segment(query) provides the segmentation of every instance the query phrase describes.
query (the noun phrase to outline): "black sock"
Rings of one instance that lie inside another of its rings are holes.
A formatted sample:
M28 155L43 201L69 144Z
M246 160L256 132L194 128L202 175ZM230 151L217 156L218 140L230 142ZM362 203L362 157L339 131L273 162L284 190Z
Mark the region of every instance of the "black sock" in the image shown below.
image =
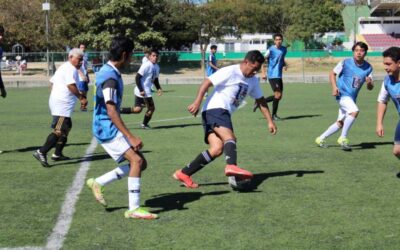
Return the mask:
M48 151L55 146L58 140L58 138L55 133L50 133L47 138L45 144L39 149L41 153L46 154L47 154Z
M126 108L121 108L120 111L120 113L125 114L131 114L132 112L132 111L131 107L124 107Z
M265 99L267 103L273 101L275 99L273 95L271 96L270 96L266 98Z
M187 175L191 176L192 175L203 168L203 167L215 159L211 157L210 153L206 150L201 153L190 163L182 169L182 172Z
M56 156L60 156L62 155L62 151L65 146L67 142L67 137L63 136L61 136L58 140L55 146L55 154Z
M152 117L151 114L149 117L146 113L143 120L143 124L147 126Z
M272 115L276 115L277 112L280 99L275 99L274 97L273 104L273 110Z
M225 155L226 163L229 165L237 165L237 159L236 142L233 140L227 140L229 141L225 141L223 150Z

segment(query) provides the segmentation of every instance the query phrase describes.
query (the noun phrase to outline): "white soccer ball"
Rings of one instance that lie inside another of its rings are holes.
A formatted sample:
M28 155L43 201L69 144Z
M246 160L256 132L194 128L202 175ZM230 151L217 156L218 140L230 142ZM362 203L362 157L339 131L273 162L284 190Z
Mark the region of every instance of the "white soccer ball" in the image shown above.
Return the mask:
M229 176L228 178L228 182L231 187L236 191L250 191L252 188L251 182L251 178L242 178L233 176Z

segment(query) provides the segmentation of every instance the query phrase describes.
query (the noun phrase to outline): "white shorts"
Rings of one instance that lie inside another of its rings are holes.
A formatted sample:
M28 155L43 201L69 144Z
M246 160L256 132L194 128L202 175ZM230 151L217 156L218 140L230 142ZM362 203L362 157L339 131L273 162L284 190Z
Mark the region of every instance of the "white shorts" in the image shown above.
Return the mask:
M345 119L346 115L354 112L358 112L359 111L358 107L351 97L347 96L342 96L338 102L339 104L339 108L337 121L342 121Z
M101 144L101 145L110 156L118 163L119 163L125 160L124 156L125 152L131 148L131 146L127 139L125 138L121 132L118 132L115 138L109 141L102 143Z

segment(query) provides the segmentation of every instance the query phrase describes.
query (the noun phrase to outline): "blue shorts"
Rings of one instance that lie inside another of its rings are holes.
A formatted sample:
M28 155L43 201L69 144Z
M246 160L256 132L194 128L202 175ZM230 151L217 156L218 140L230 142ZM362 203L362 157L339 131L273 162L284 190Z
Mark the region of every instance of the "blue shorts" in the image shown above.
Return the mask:
M398 123L395 131L394 142L395 145L400 145L400 119Z
M82 92L88 92L88 83L83 81L79 81L77 85L79 91Z
M202 122L205 134L204 140L206 144L209 144L208 139L208 135L212 133L214 133L214 128L217 127L223 127L231 129L233 132L233 127L230 114L229 111L221 108L216 108L218 109L213 109L207 110L202 112Z

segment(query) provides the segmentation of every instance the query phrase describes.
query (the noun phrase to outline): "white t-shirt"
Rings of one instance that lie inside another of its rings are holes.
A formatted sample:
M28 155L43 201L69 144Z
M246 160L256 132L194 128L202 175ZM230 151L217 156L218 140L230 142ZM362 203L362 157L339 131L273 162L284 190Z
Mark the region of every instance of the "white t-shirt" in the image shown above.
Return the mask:
M60 66L50 80L52 84L52 89L49 100L49 105L51 112L52 116L58 116L71 117L77 98L68 88L67 85L73 84L77 83L79 78L77 69L69 62L66 62Z
M151 91L151 87L153 83L155 78L158 78L160 70L158 64L154 64L149 61L143 64L142 64L138 72L142 76L141 81L141 83L145 92L145 96L144 97L151 97L152 95ZM136 86L134 90L134 94L139 97L143 97L143 96L140 95L140 91L138 87Z
M142 59L142 64L143 64L149 61L149 60L145 55Z
M258 78L254 76L247 79L243 74L240 69L240 65L233 65L231 66L225 67L219 70L208 78L212 83L214 87L214 91L209 96L203 106L202 111L213 109L220 108L227 110L232 114L240 105L247 95L247 94L255 99L261 98L263 95L262 91L260 87Z

